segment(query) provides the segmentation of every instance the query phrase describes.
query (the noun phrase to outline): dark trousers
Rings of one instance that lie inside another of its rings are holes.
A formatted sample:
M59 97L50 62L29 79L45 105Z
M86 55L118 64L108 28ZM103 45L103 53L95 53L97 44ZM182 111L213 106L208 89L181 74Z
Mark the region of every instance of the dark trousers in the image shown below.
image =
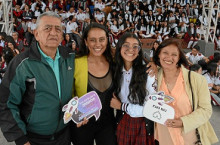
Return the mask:
M109 126L105 126L101 127L99 125L95 124L91 124L87 123L89 124L82 126L78 128L74 125L71 128L71 135L72 141L74 145L94 145L94 139L96 143L96 145L115 145L117 144L115 132L114 127L110 125Z
M70 137L70 132L69 127L66 127L66 128L53 135L43 136L45 135L40 135L33 133L28 132L27 135L29 141L31 145L69 145L71 144Z

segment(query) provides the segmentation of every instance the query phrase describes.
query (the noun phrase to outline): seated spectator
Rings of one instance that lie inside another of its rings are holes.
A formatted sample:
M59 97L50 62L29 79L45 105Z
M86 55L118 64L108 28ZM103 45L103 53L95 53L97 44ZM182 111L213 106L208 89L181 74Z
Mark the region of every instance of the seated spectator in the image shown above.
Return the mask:
M55 9L61 9L65 11L65 10L68 11L70 10L66 10L66 1L64 0L57 0L55 1L54 2ZM68 15L67 19L69 17Z
M65 33L64 36L64 38L62 42L61 43L62 46L66 46L67 48L68 43L70 43L72 39L72 35L69 33Z
M94 16L95 22L96 22L100 24L104 24L105 22L105 14L103 12L102 13L100 9L96 9Z
M121 34L121 30L119 29L119 25L117 19L115 19L114 18L113 23L110 28L112 36L113 36L114 42L116 44L117 44L119 37L120 32Z
M78 52L79 50L79 48L78 48L75 40L71 40L67 45L67 47L71 48L74 52Z
M155 52L160 44L160 42L158 41L156 41L153 43L153 47L150 52L150 61L153 61L153 57Z
M49 8L50 11L52 11L56 8L56 4L55 4L54 0L50 0L46 1L45 5L46 3L46 8Z
M103 10L105 7L105 3L101 0L97 0L96 2L95 0L94 9L99 9L100 11L104 11Z
M141 38L147 38L147 34L146 36L147 30L147 24L146 19L142 18L141 18L137 24L136 26L136 30L135 31L137 36L139 36Z
M208 85L210 92L211 95L218 104L220 104L220 96L219 98L220 90L220 86L218 86L215 84L215 80L219 73L218 67L216 63L211 63L207 65L207 73L204 74L204 76L206 79L208 83Z
M15 42L17 47L20 52L23 51L24 51L23 41L19 38L18 32L12 32L12 36Z
M107 17L107 21L111 24L112 24L114 19L118 19L118 15L116 10L112 10L108 15Z
M188 44L187 48L191 48L195 46L198 42L198 38L199 34L198 36L196 25L195 27L194 23L191 22L188 28L187 29L187 33L185 34L185 38L184 38Z
M0 46L1 48L5 47L5 39L7 35L5 32L0 32ZM1 54L1 53L0 52L0 54Z
M3 77L9 63L12 59L14 56L13 51L12 53L11 49L7 49L5 50L4 50L2 55L1 58L0 65L1 63L0 68L0 84Z
M26 45L30 45L32 40L34 36L34 34L33 33L36 28L36 23L37 17L33 17L31 22L28 23L28 32L25 33Z
M30 5L26 4L25 3L24 10L22 16L22 27L24 31L25 32L26 32L28 28L28 24L34 16L34 14L30 9Z
M165 40L169 38L170 32L170 28L168 24L167 25L167 21L166 21L162 23L162 26L160 31L162 38L162 40Z
M189 22L188 18L184 12L183 12L180 18L179 27L180 25L181 31L182 32L185 34L187 31L187 26L189 23Z
M76 40L77 44L78 47L80 43L80 38L81 36L78 31L78 25L76 21L76 17L75 19L73 15L72 14L69 18L69 20L66 25L66 33L70 34L73 39Z
M13 20L13 27L14 25L13 29L15 30L12 30L18 33L18 37L23 40L24 38L24 30L22 26L22 23L17 20L17 17L13 17L12 22Z
M202 74L202 67L198 64L192 64L194 65L190 66L190 70L193 71L198 72L196 73Z
M35 7L34 16L36 17L41 16L39 15L43 13L43 12L41 8L41 6L38 2Z
M157 42L158 40L161 44L162 40L161 33L160 29L161 31L161 26L159 21L157 19L154 25L152 31L154 32L150 32L154 35L152 37L156 39L157 39Z
M85 22L85 16L86 16L84 12L83 7L79 7L78 10L78 12L76 14L76 19L79 24L79 32L82 36L83 27Z
M18 49L16 44L13 38L14 37L9 36L7 37L8 41L7 39L7 44L5 48L3 49L5 50L9 49L13 52L14 56L18 55L20 52Z
M75 8L71 6L69 10L66 14L66 18L68 18L72 15L74 18L76 14L75 9Z
M112 10L116 10L118 13L120 11L120 7L118 3L118 1L114 0L111 6Z
M202 59L204 59L207 63L208 61L208 60L204 55L200 53L200 47L197 45L193 47L191 52L189 52L186 54L186 58L187 58L190 65L197 64L198 64L198 61Z
M14 10L13 11L13 15L19 19L20 21L22 18L23 11L21 9L21 4L17 3Z
M35 2L31 5L31 9L34 13L36 9L37 4L39 6L43 13L46 7L46 5L43 1L39 0L35 0L37 1Z

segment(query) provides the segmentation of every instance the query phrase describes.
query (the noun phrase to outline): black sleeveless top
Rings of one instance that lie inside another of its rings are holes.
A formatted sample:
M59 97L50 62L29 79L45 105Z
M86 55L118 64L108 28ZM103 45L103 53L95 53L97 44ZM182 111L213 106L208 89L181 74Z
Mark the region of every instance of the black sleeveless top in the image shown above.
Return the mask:
M106 75L105 75L102 77L97 77L89 73L88 74L88 85L87 90L88 92L93 91L95 91L98 95L102 104L102 107L101 114L98 120L96 121L95 121L95 117L92 117L89 121L89 123L97 123L104 126L108 124L114 125L115 123L115 119L114 115L113 108L110 107L110 102L113 95L112 95L114 90L112 78L112 73L110 68L109 70Z

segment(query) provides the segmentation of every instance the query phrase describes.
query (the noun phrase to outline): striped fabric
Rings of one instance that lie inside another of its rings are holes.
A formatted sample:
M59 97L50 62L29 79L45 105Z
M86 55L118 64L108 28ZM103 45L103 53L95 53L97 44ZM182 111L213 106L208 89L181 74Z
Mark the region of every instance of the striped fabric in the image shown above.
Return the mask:
M137 118L133 118L131 117L127 114L125 114L122 119L119 123L117 127L117 139L118 145L155 145L154 139L154 135L148 136L146 131L144 118L141 117Z

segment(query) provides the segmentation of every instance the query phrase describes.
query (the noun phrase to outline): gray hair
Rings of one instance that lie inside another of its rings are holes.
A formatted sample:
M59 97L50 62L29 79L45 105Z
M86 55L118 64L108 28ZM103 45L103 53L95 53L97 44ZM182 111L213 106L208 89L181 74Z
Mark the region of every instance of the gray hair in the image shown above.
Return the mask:
M56 18L60 19L60 17L57 13L50 11L42 13L40 16L38 16L36 23L36 30L38 28L42 17L47 16Z

